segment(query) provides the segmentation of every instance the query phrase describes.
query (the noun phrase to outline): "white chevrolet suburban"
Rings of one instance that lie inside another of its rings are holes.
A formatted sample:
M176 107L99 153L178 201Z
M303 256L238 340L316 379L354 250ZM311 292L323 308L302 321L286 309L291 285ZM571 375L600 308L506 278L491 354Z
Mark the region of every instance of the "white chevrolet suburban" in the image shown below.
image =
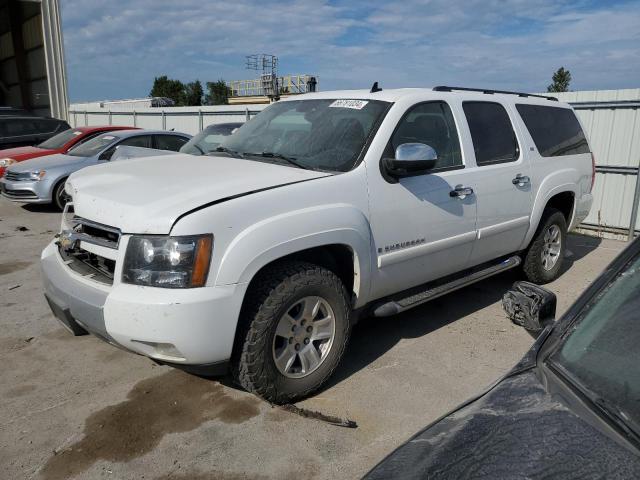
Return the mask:
M318 389L336 369L346 348L353 323L361 315L390 316L497 273L520 266L528 279L541 284L555 279L561 271L567 231L586 218L592 202L593 158L581 126L571 107L550 98L521 93L455 88L380 90L375 84L371 91L336 91L295 96L271 105L229 137L209 157L181 154L142 158L87 168L70 176L65 188L72 199L63 216L61 233L41 254L45 295L55 315L75 334L91 333L112 344L164 363L201 372L220 373L229 368L242 387L275 403L292 402Z

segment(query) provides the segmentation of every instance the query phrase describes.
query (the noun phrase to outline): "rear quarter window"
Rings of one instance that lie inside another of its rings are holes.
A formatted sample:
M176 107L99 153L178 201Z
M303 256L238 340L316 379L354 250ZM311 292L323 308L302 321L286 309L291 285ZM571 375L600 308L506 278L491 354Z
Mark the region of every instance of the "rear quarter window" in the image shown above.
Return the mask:
M535 105L517 104L516 107L538 150L541 156L549 157L590 153L586 138L573 110L566 108Z

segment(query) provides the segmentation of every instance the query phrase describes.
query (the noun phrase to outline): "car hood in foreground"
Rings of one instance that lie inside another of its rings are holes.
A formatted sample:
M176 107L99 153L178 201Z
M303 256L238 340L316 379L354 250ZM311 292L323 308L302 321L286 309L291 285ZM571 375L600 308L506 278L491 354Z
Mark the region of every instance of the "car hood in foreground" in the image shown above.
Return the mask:
M367 480L396 478L409 479L466 479L475 478L488 479L501 478L624 479L640 478L640 457L603 434L583 420L552 396L547 393L532 369L505 379L484 396L425 429L399 448L366 475Z
M268 163L220 156L195 156L187 154L176 154L165 156L128 159L84 169L72 175L67 182L67 190L72 196L76 215L121 229L124 233L144 233L167 234L176 220L182 215L201 206L215 203L246 194L298 182L331 175L327 173Z
M15 172L24 172L40 170L44 170L71 165L76 165L85 162L88 158L82 157L72 156L64 154L55 154L42 157L34 158L17 163L9 167L9 170Z
M44 149L33 146L26 146L24 147L19 147L1 150L0 151L0 159L5 158L12 158L16 160L20 161L45 155L49 155L58 152L58 150Z

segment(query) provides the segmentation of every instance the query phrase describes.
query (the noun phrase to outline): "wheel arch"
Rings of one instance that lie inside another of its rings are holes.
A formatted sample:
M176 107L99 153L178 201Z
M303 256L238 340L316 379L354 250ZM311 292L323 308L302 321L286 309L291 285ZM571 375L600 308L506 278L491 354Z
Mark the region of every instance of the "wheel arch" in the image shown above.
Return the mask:
M546 195L538 195L535 200L532 211L530 227L522 246L523 250L528 247L537 231L544 212L547 208L552 207L563 213L567 224L568 231L572 228L575 215L575 210L577 194L577 185L574 183L566 183L557 186L546 191Z
M52 186L50 194L51 198L51 203L55 204L56 202L56 192L60 184L64 185L68 179L70 175L67 175L63 174L51 182ZM65 191L66 193L66 188Z
M347 206L336 206L332 208L315 209L281 217L275 217L261 223L254 224L238 235L228 244L221 258L214 284L219 285L242 283L249 284L260 271L276 262L293 259L309 261L331 269L340 277L354 297L354 305L359 306L368 299L371 274L372 249L369 224L363 213Z

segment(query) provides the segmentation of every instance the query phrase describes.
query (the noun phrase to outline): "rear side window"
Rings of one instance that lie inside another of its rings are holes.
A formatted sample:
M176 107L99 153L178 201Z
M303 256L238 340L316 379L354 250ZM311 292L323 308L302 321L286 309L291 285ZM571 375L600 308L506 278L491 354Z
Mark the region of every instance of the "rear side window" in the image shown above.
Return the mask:
M173 151L178 151L188 140L183 137L172 135L155 135L155 148L162 150Z
M589 147L583 131L572 109L535 105L517 104L516 107L526 126L541 156L548 157L589 153Z
M469 127L474 147L477 166L516 161L519 155L518 143L510 120L506 111L501 104L490 102L463 102L463 108Z
M151 148L151 137L147 135L141 135L137 136L133 136L125 139L118 144L118 146L127 146L142 147Z

